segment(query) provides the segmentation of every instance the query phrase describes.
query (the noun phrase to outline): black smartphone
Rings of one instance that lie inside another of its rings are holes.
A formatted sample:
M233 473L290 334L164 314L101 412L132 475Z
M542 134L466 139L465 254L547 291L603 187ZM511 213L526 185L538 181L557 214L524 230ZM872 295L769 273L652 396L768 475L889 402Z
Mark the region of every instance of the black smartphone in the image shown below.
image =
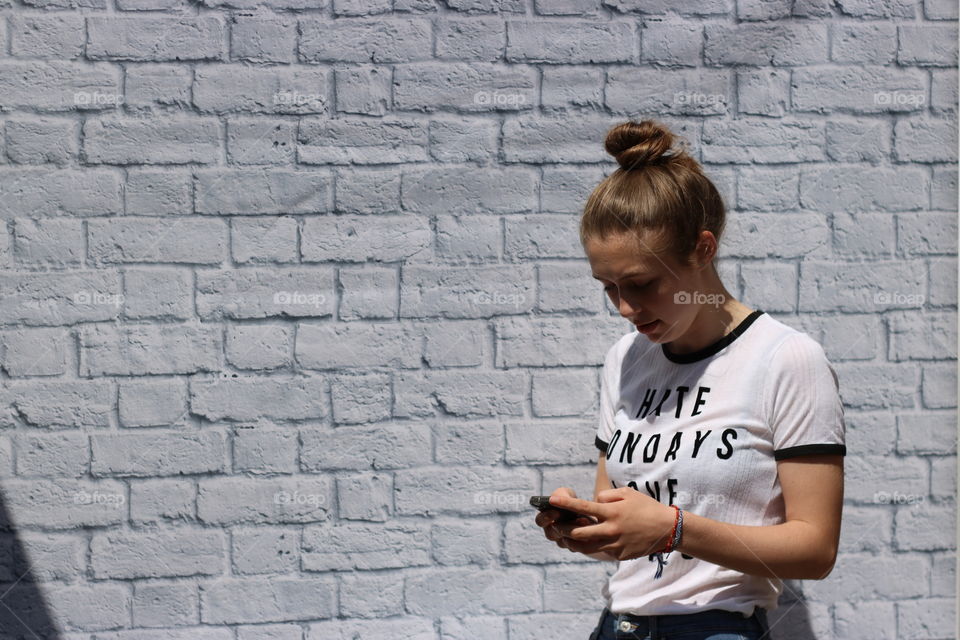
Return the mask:
M530 504L541 511L552 509L559 511L561 515L556 522L571 522L582 516L587 517L582 514L550 504L548 496L539 495L530 497Z

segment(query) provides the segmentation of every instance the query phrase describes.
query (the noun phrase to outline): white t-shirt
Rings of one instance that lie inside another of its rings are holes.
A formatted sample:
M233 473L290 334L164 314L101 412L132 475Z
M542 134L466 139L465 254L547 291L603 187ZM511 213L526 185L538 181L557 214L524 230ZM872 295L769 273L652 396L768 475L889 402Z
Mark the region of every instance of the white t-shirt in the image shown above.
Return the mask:
M621 337L607 352L603 369L597 448L606 452L606 471L614 487L631 486L662 502L708 518L739 525L774 525L785 521L784 503L775 461L796 456L823 453L845 455L845 427L837 377L821 346L807 335L755 310L727 335L708 347L689 354L670 354L667 345L652 342L635 330ZM674 551L667 556L660 579L654 579L659 563L655 554L620 562L602 592L612 612L640 615L681 614L719 608L751 616L756 605L773 611L783 587L781 580L742 573Z

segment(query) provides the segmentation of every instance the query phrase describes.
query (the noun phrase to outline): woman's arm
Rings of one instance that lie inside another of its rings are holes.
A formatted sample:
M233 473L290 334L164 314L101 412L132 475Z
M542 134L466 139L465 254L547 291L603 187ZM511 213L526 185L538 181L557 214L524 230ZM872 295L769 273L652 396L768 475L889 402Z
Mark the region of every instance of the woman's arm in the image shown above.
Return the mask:
M831 572L835 562L840 534L843 493L843 455L813 455L780 460L777 465L786 511L786 522L770 526L746 526L729 524L684 511L683 534L679 550L689 555L745 573L783 579L823 579Z
M840 455L816 455L787 459L777 463L785 506L786 522L777 525L759 526L734 525L684 511L683 535L678 551L744 573L784 579L821 579L829 575L835 561L839 539L843 492L843 461ZM638 558L663 548L674 522L675 510L641 492L631 489L616 489L597 496L599 503L562 496L551 500L557 505L597 517L601 522L591 525L557 525L568 539L568 548L591 553L601 550L618 559Z

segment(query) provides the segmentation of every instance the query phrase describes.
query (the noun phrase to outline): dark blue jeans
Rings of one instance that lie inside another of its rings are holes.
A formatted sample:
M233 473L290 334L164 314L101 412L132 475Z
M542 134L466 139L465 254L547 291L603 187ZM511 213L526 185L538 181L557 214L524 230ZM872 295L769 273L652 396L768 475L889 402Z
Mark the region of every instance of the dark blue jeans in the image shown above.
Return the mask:
M692 614L674 615L636 616L625 614L616 615L604 608L599 623L588 640L771 640L765 609L757 607L752 616L748 618L736 612L715 609Z

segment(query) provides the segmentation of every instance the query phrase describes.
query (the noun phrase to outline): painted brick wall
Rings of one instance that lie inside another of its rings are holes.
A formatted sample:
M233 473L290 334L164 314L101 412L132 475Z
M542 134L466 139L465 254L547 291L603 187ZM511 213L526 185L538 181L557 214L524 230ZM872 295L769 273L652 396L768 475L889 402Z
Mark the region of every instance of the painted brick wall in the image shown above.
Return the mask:
M534 526L526 496L565 485L591 493L600 367L607 346L631 327L616 314L591 276L577 238L578 215L589 190L615 166L601 146L606 129L628 118L658 116L684 135L725 196L730 212L719 265L732 294L820 340L839 374L847 418L846 503L840 559L824 582L790 582L772 619L775 638L954 638L956 576L957 4L944 0L145 0L0 0L0 216L0 452L2 637L130 640L524 639L587 636L600 611L599 587L610 566L552 547Z

